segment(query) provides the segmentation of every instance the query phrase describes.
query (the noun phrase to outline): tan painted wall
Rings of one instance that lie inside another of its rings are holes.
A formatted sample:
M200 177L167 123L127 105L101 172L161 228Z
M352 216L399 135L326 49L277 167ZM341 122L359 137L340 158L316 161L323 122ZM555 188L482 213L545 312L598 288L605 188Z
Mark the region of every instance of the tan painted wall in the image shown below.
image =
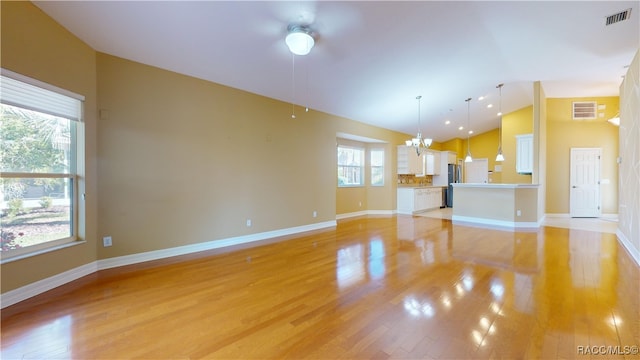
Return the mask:
M7 263L1 265L1 292L3 293L74 268L96 261L97 215L96 103L96 84L95 51L75 37L30 2L13 2L1 1L1 64L3 68L40 80L85 96L84 112L85 134L86 143L85 148L86 166L81 184L86 194L86 201L80 204L85 217L85 227L80 230L80 236L86 243L68 248L28 258Z
M619 97L596 97L594 98L548 98L546 103L547 107L547 167L546 184L547 188L546 203L546 213L569 213L570 163L570 148L575 147L585 147L602 148L601 174L603 179L607 179L610 183L601 185L602 214L613 214L618 212L618 166L616 162L618 151L618 128L608 123L606 119L613 117L619 110ZM578 121L572 120L572 105L573 101L597 101L599 105L606 105L603 117L596 120L588 120Z
M532 183L532 175L521 175L516 172L516 135L528 134L533 133L533 106L529 106L504 115L502 120L503 130L503 152L505 159L502 165L502 183L528 184Z
M490 131L480 134L474 136L469 139L472 157L475 159L481 159L485 158L488 160L489 182L494 183L502 183L502 172L493 172L496 164L500 165L501 163L496 162L495 159L497 153L499 141L499 129L495 129ZM459 155L459 158L463 158L466 156L467 148L467 143L466 140L462 143L462 155Z
M352 212L353 203L362 199L362 210L369 210L373 202L376 210L395 210L395 182L388 180L384 188L372 190L376 200L371 202L366 188L337 190L336 169L336 134L340 132L375 138L389 143L389 179L396 166L395 145L405 140L405 135L315 111L299 112L296 120L290 117L290 104L111 56L98 53L98 75L99 109L108 110L109 118L99 121L100 182L99 187L100 219L99 234L113 236L114 247L97 249L100 259L137 253L334 220L337 212ZM252 227L246 227L246 219L252 219ZM318 217L312 218L313 211L317 211Z

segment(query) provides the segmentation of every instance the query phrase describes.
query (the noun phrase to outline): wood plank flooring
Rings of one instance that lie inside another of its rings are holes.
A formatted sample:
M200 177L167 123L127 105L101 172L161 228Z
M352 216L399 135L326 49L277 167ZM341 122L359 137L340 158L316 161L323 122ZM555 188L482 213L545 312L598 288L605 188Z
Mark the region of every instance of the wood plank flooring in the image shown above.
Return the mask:
M513 232L454 225L449 220L397 215L341 220L336 228L259 244L191 255L102 271L2 310L1 359L53 358L58 359L188 359L205 358L228 359L335 359L444 358L539 359L608 358L592 353L619 350L628 354L612 356L618 359L638 359L634 351L640 343L640 271L613 234L548 227L535 232Z

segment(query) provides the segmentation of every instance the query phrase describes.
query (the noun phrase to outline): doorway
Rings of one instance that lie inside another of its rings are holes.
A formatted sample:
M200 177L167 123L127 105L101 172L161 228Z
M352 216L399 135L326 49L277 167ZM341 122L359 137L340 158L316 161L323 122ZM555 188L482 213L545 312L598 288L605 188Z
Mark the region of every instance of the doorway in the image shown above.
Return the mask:
M465 164L465 183L488 183L488 161L487 157L482 159L473 159L473 161Z
M600 194L600 174L601 148L571 148L570 171L570 217L601 217Z

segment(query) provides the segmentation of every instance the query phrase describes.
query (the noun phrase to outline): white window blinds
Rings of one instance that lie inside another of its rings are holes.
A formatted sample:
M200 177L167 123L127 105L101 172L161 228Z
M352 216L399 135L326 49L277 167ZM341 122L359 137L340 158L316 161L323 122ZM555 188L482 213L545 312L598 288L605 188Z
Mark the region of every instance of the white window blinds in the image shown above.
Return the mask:
M84 101L84 97L74 93L10 71L2 68L0 79L0 102L7 105L15 106L77 121L82 121L82 101Z

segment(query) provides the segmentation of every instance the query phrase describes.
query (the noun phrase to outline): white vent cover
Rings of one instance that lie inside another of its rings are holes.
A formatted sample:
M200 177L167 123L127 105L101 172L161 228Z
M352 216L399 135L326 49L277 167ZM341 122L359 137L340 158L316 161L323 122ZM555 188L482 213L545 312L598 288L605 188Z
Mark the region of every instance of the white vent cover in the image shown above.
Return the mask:
M606 23L605 25L607 26L629 19L631 11L631 8L625 10L615 14L606 17Z
M597 109L597 102L593 101L589 101L587 102L573 102L573 119L576 120L592 119L596 119Z

